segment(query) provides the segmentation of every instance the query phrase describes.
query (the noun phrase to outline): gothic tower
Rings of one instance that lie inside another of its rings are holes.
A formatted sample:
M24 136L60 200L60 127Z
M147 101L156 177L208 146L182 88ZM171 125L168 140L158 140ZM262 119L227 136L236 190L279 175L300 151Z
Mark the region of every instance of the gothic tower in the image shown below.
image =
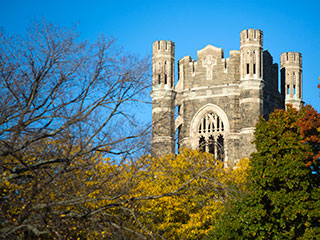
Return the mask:
M264 86L263 73L263 33L261 30L251 29L241 31L240 36L240 86L239 84L240 92L240 97L239 101L240 109L240 148L244 150L242 157L251 155L249 154L254 151L254 147L251 143L253 140L253 133L259 116L263 114L263 90Z
M285 104L292 104L293 107L300 109L303 104L302 97L302 57L301 53L297 52L285 52L281 54L280 62L281 60L281 90L282 94L285 99Z
M174 86L175 86L174 77L175 46L173 42L160 40L153 43L152 72L152 90L151 94L152 100L152 133L151 152L153 156L159 156L175 152L174 129L174 103L175 95Z
M174 79L174 69L175 47L172 41L157 41L153 43L153 69L151 97L153 106L152 111L152 136L151 147L152 155L157 157L170 153L175 153L175 132L178 148L182 149L186 147L212 153L217 160L224 161L226 165L244 157L249 157L251 153L255 151L254 141L254 131L260 115L267 118L274 109L284 109L286 104L291 103L294 107L299 108L303 105L302 98L302 75L301 53L289 52L281 54L281 94L278 88L278 64L273 62L273 57L268 50L263 51L263 31L255 29L246 29L240 32L240 50L231 50L228 58L225 58L223 49L210 44L197 51L197 58L193 59L189 56L185 56L178 61L178 80L176 86Z

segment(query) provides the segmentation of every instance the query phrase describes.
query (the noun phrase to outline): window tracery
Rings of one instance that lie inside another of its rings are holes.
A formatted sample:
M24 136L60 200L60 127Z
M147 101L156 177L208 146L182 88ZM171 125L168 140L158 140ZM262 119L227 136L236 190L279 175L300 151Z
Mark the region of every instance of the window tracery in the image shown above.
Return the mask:
M199 124L198 129L199 148L201 151L205 151L210 153L214 155L216 159L220 160L224 160L224 124L220 117L215 113L213 112L209 112L203 116Z

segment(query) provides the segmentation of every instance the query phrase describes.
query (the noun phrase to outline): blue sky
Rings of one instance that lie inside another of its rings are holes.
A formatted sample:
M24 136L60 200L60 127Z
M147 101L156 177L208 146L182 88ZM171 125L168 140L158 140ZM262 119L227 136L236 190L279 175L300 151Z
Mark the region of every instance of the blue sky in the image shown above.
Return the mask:
M22 33L33 19L45 18L49 21L63 25L69 25L78 22L78 30L82 39L94 40L99 34L116 37L118 45L122 47L127 51L144 56L151 55L151 45L156 40L170 40L176 43L176 61L188 54L196 60L196 52L208 44L223 48L225 53L225 57L229 57L229 50L239 49L239 35L241 30L249 28L258 28L264 32L264 49L271 53L275 62L280 63L280 53L287 51L298 51L302 53L303 59L303 98L306 103L312 105L320 112L319 90L316 88L320 74L320 0L290 1L273 0L247 1L202 1L198 0L172 1L165 0L147 1L114 1L93 0L89 1L79 0L75 1L67 0L44 1L34 0L1 0L0 11L0 25L7 33ZM150 111L147 107L146 114Z

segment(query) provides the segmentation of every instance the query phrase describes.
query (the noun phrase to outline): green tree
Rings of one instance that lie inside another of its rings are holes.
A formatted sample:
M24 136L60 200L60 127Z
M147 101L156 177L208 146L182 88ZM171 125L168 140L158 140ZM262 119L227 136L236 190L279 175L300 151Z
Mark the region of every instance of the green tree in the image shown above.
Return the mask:
M315 158L319 150L315 143L320 135L318 120L313 117L318 116L313 108L308 106L299 111L290 107L286 110L277 110L271 114L268 121L261 118L256 128L255 135L255 141L257 152L251 155L247 191L242 196L227 203L227 210L223 216L216 225L214 230L209 234L208 239L320 239L320 233L319 223L320 217L320 192L318 179L319 175L314 173L314 167L319 165L319 158ZM310 121L307 129L300 125L311 117L316 122L310 126ZM314 135L302 135L308 131Z

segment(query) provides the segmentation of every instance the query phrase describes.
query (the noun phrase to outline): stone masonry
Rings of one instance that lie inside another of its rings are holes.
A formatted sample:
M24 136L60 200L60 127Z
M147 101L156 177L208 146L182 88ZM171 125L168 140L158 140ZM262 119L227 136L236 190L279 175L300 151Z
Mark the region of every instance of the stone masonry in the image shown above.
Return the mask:
M178 81L175 85L175 44L170 41L157 41L153 43L153 54L152 99L152 134L151 151L154 156L161 156L168 153L174 153L176 148L182 148L186 147L211 152L218 159L228 162L249 156L255 149L252 143L254 130L259 116L268 117L269 113L278 108L283 109L287 103L299 109L302 105L302 60L301 53L295 52L286 52L281 54L281 94L278 89L278 64L273 62L273 58L267 50L263 51L263 34L262 30L248 29L240 32L240 50L231 50L228 58L224 58L224 53L222 49L209 45L197 52L197 60L193 60L190 56L186 56L178 61Z

